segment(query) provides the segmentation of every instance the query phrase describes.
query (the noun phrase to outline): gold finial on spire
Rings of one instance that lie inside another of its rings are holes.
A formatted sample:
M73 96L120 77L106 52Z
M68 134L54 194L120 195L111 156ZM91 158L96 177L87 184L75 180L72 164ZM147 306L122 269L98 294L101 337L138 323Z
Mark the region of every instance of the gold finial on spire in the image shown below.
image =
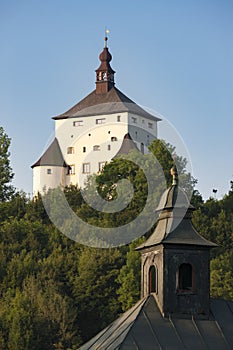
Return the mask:
M171 168L170 172L173 178L172 185L178 185L178 174L176 166L175 165Z
M110 30L106 29L105 30L105 34L106 34L104 38L104 46L106 49L107 45L108 35L110 32Z

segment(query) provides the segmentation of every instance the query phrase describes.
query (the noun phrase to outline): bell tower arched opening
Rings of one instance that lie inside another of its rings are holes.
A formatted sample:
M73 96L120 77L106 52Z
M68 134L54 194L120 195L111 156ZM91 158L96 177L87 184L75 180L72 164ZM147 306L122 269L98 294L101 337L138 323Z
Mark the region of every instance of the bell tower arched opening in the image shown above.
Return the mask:
M157 267L156 269L155 265L151 265L153 266L150 266L149 271L149 293L157 293Z

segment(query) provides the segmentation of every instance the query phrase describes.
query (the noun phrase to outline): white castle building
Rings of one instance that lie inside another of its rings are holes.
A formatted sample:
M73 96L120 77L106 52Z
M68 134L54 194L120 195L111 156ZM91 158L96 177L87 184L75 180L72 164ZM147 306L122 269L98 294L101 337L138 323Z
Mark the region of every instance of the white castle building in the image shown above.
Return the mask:
M106 162L108 162L119 154L127 154L131 148L137 148L143 153L147 153L149 143L157 137L157 123L160 119L145 110L135 103L115 87L114 78L115 71L111 68L110 63L112 58L107 46L107 37L105 37L105 43L104 48L99 57L101 62L99 67L96 71L96 86L95 90L63 114L53 117L55 121L55 138L51 144L37 162L32 165L33 171L33 191L34 195L43 191L60 186L64 187L72 184L80 187L84 186L88 175L100 172Z

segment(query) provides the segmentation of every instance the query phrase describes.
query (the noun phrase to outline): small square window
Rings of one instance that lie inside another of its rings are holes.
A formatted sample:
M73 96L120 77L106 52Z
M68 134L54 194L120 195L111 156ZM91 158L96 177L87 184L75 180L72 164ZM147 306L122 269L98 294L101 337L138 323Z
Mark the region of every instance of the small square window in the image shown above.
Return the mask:
M96 124L101 124L105 123L106 119L107 118L98 118L100 119L96 119Z
M150 123L148 123L148 128L153 129L153 123L148 122Z
M100 151L100 146L98 145L94 145L93 147L93 151Z
M113 137L115 136L111 137L111 140L112 142L117 141L117 137Z
M50 174L48 175L52 174L52 169L50 168L47 169L47 174Z
M90 163L83 163L83 173L89 174L90 172Z
M73 121L73 126L76 127L83 126L83 120L79 120L77 121Z
M131 117L133 123L137 123L137 118L133 117Z
M67 150L67 154L74 154L74 147L68 147Z

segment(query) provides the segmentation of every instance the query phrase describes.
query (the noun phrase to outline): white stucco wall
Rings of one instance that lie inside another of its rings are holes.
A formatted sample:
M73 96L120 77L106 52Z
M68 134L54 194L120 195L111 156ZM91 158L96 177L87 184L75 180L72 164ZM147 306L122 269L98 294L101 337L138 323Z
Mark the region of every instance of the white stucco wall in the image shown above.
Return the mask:
M75 165L75 174L70 175L66 177L66 184L77 184L82 187L88 174L83 173L83 164L86 163L90 164L90 173L99 173L99 163L107 162L111 160L118 151L122 144L123 138L128 131L128 127L127 123L109 123L98 125L96 125L89 129L87 133L83 133L72 142L69 147L73 147L73 154L67 154L67 146L66 149L66 154L63 155L68 165Z
M128 122L128 113L114 113L114 114L94 116L71 118L66 119L62 120L56 120L55 134L58 140L63 154L65 155L67 151L67 147L72 146L73 143L82 136L91 132L96 135L96 132L93 131L103 125L111 125L111 127L108 131L114 132L114 125L123 123L123 124ZM96 124L96 119L102 119L104 123L102 124ZM74 122L82 122L82 126L74 126ZM120 116L120 122L118 122L118 116Z
M145 118L132 113L125 112L123 113L117 113L94 116L77 117L60 120L55 120L55 135L59 143L65 162L72 167L72 173L67 174L67 169L59 167L45 166L34 167L33 188L34 196L38 191L43 192L44 188L48 189L72 184L83 187L87 177L89 174L83 172L83 164L89 164L90 168L90 174L99 172L100 163L109 162L116 154L121 147L124 136L129 133L140 151L142 142L144 146L144 152L147 153L148 144L157 137L157 121ZM51 174L47 174L47 168L51 168ZM97 124L96 120L102 120L102 124ZM81 124L77 126L74 125Z
M42 193L46 191L51 188L51 189L55 188L59 186L64 186L65 184L65 176L66 168L57 166L37 166L33 168L33 194L35 197L38 193L38 192ZM50 174L47 173L49 172Z

